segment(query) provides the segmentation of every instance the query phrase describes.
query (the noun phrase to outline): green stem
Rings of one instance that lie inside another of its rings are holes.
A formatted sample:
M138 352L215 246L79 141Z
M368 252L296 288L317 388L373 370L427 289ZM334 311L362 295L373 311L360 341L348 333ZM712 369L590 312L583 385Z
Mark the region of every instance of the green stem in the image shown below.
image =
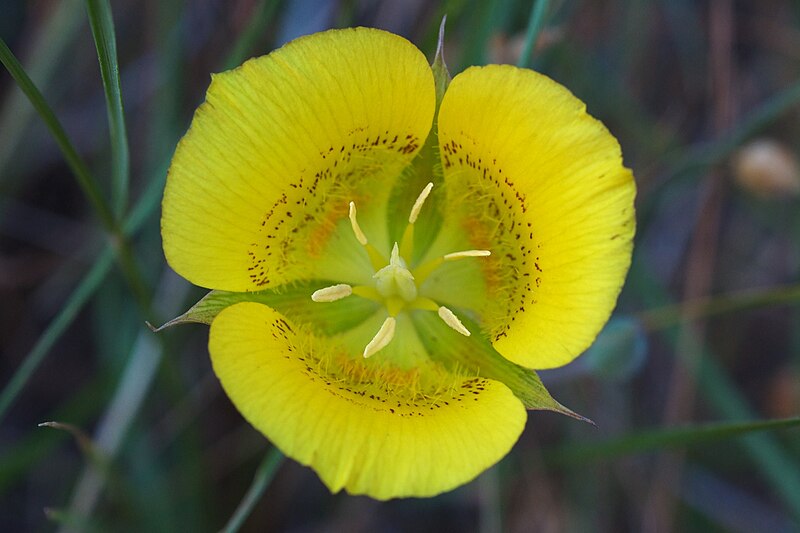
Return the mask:
M709 168L719 164L729 156L743 143L786 112L800 103L800 80L783 91L774 96L750 114L734 128L716 141L686 150L687 155L681 158L656 180L654 185L648 189L641 206L637 209L639 213L640 225L645 226L655 208L656 201L663 196L659 192L669 183L680 176L695 176Z
M96 431L96 442L112 462L117 455L124 437L128 432L144 401L164 353L163 347L155 346L151 335L140 333L139 337L110 404L106 409ZM69 512L76 516L89 516L94 508L105 485L105 480L97 470L87 465L80 477L74 490ZM124 225L126 232L149 219L150 209L146 208L158 204L163 189L163 178L167 172L159 172L158 176L162 178L151 182L139 201L140 205L147 204L144 208L135 207L130 213L128 219ZM170 306L183 299L173 297L168 300ZM253 19L250 24L263 25L263 21ZM165 161L164 168L168 167Z
M245 521L249 516L274 477L285 456L278 449L273 447L266 455L256 471L252 484L232 515L228 522L221 531L225 533L235 533L241 528Z
M135 298L140 311L145 320L150 321L159 321L152 306L152 292L144 278L136 262L129 239L124 234L115 240L117 255L117 261L124 277L129 287Z
M79 8L80 0L61 0L47 13L27 46L26 71L31 79L41 87L52 87L56 83L51 84L59 65L63 65L70 52L83 20L82 14ZM36 110L25 104L26 96L20 91L9 91L0 108L0 180L5 188L10 184L12 173L8 164L16 154L25 137L29 124Z
M759 431L786 429L800 426L800 417L774 420L760 420L744 422L724 422L673 428L658 429L629 434L621 437L600 442L582 443L565 446L547 453L545 457L548 463L562 465L576 465L606 459L612 459L633 454L657 451L667 447L685 446L742 436Z
M78 154L60 123L40 92L26 73L21 65L2 38L0 38L0 60L25 94L44 121L62 152L68 164L105 228L112 234L119 234L119 228L109 206L103 197L97 184L83 161Z
M544 16L547 10L549 4L548 0L537 0L532 7L523 46L517 66L525 68L529 66L531 59L532 53L544 22Z
M156 321L150 303L150 293L134 259L130 243L102 195L96 182L74 147L60 123L40 92L33 83L4 41L0 38L0 59L42 118L55 139L76 179L91 203L108 233L114 241L119 265L135 296L140 309L147 320Z
M753 290L724 295L711 299L705 299L660 307L639 313L639 317L648 330L661 330L675 325L684 320L691 320L768 306L794 304L800 302L800 284L793 285L764 290Z
M113 254L109 243L94 262L91 269L68 298L66 303L55 318L50 322L42 335L32 349L24 358L22 363L0 394L0 422L51 348L75 319L78 314L105 279L112 265ZM155 179L142 195L123 224L125 235L135 235L154 212L159 204L163 187L163 180ZM163 176L166 171L161 171L156 175ZM144 287L139 291L147 291Z
M698 389L712 408L722 417L732 420L751 419L757 416L753 409L709 350L703 346L697 337L691 334L688 350L676 352L687 368L693 372L698 385ZM776 491L796 519L800 518L800 478L792 458L783 448L774 436L768 433L759 433L746 436L741 442L754 462L760 469L766 479L775 487ZM644 299L645 305L662 305L671 301L665 288L640 266L634 262L629 275L629 283L638 287L638 292ZM667 328L663 333L667 341L675 347L677 341L677 328Z
M112 203L115 214L119 217L123 214L127 205L129 182L129 150L123 106L114 27L110 4L108 0L86 0L86 6L97 52L106 101L109 126L112 164L111 187Z

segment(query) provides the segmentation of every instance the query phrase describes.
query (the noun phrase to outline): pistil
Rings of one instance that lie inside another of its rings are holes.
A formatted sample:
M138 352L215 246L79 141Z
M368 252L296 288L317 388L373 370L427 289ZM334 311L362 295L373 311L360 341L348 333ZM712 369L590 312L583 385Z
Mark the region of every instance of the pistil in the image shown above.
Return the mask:
M373 276L376 281L376 287L378 292L387 299L393 296L400 296L405 302L413 302L417 297L417 286L411 273L407 268L404 260L400 257L398 244L394 243L389 264L381 269Z

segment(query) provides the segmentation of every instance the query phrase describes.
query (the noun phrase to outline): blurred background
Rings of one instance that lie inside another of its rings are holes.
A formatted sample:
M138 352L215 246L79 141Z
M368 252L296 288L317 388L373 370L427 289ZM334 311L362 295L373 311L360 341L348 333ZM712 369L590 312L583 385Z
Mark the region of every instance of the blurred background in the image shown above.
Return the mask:
M782 427L755 432L753 421L792 418L800 409L800 179L797 160L800 139L800 2L787 0L542 1L308 0L115 0L111 3L130 161L129 185L124 179L124 156L119 117L110 123L86 4L79 0L0 0L0 35L42 92L106 198L114 198L113 216L121 228L113 239L78 185L53 136L5 69L0 79L0 530L165 531L215 531L229 524L237 507L252 510L243 531L792 531L800 524L800 432ZM553 413L531 412L525 432L509 457L468 485L433 499L386 502L328 493L312 471L289 460L272 462L267 441L243 421L223 393L208 363L206 326L187 325L154 335L144 326L178 315L204 294L169 271L160 248L159 205L169 158L210 81L209 75L270 51L295 37L329 28L361 25L383 28L407 37L432 59L442 15L448 14L444 55L454 75L470 64L525 63L569 87L618 138L638 184L638 229L633 264L615 315L592 349L573 364L541 375L557 400L596 421L597 428ZM128 267L118 268L114 250L120 250Z

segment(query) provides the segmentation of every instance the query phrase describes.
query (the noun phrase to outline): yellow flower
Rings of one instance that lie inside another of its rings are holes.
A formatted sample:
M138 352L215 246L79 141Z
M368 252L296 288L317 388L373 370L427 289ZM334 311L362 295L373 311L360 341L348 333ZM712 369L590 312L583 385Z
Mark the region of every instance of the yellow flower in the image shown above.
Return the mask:
M384 498L435 495L467 482L505 456L521 433L530 407L571 413L550 397L533 370L565 365L593 341L612 311L630 261L634 222L632 174L622 164L618 143L569 91L546 77L525 69L497 65L469 68L446 85L449 76L436 78L422 53L403 38L378 30L359 28L325 32L298 39L280 49L213 78L205 100L175 152L164 196L162 227L165 254L172 268L193 283L215 290L179 320L211 322L209 348L214 369L231 400L247 420L290 457L313 468L331 490Z

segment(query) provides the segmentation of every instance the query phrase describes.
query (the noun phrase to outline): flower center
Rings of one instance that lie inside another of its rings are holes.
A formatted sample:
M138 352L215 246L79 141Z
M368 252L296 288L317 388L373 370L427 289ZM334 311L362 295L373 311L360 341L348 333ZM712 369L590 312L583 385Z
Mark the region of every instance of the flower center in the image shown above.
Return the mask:
M385 298L391 298L397 296L409 303L417 299L418 292L414 277L408 269L404 260L400 257L398 244L395 242L391 254L389 265L382 268L373 276L378 293Z
M395 242L392 248L388 263L383 255L372 245L358 223L355 202L349 202L349 218L354 236L366 250L375 271L373 285L353 286L345 284L337 284L314 291L311 297L314 302L332 302L353 295L373 300L383 304L388 315L374 337L366 346L363 353L364 358L369 357L388 345L394 337L397 315L407 309L418 309L436 312L445 324L465 336L470 336L470 332L463 324L453 311L420 293L419 286L430 274L445 262L467 258L488 256L492 253L487 250L469 250L450 253L434 259L411 270L404 259L402 253L410 254L413 242L414 225L425 202L433 187L433 183L429 183L418 196L412 208L400 243Z

